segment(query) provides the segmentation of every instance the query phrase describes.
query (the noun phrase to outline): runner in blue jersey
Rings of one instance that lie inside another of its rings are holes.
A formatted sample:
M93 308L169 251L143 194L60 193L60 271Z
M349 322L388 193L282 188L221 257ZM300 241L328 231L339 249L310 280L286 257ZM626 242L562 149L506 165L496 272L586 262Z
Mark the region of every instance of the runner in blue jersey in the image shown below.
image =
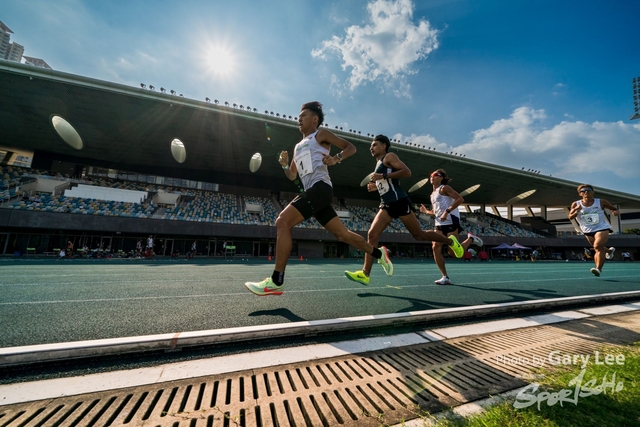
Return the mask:
M399 178L407 178L411 176L411 171L399 158L395 153L388 153L391 145L389 138L384 135L376 135L373 140L370 147L370 152L377 161L375 169L367 188L369 192L378 191L381 201L378 212L370 227L368 234L368 242L375 247L380 236L394 218L399 218L415 239L419 241L431 241L449 245L459 258L463 256L464 250L455 236L448 237L436 232L422 230L409 197L399 184ZM371 256L365 255L363 269L355 272L345 271L346 278L368 286L370 280L370 276L373 260Z
M282 295L285 269L292 248L292 228L313 216L319 223L339 240L352 246L377 259L388 275L393 274L393 267L387 250L384 246L377 248L368 243L362 236L347 229L337 215L331 204L333 199L333 189L327 167L337 165L357 152L355 146L346 140L337 136L326 128L318 129L325 119L321 103L316 101L303 104L298 118L299 128L304 138L295 146L293 158L289 164L288 151L280 152L279 162L287 178L293 181L299 176L305 191L298 196L281 212L276 221L277 234L275 267L272 276L258 282L246 282L245 286L253 293L260 296L273 295ZM333 157L330 153L332 144L342 150Z

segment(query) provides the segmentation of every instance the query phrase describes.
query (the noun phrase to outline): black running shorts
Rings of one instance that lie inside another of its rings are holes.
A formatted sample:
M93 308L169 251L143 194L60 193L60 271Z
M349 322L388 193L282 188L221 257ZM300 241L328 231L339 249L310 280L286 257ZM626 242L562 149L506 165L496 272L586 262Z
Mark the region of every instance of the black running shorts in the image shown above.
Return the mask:
M457 231L462 233L463 229L460 224L460 218L454 215L450 215L452 220L452 224L439 226L436 226L435 229L443 233L445 236Z
M333 190L332 186L320 180L311 187L296 197L290 204L294 206L303 216L305 220L313 216L317 219L320 224L324 226L335 217L337 217L337 214L331 205L333 198Z
M379 204L379 209L384 209L393 218L397 218L405 216L410 214L415 211L411 202L410 198L406 197L389 204L383 203Z

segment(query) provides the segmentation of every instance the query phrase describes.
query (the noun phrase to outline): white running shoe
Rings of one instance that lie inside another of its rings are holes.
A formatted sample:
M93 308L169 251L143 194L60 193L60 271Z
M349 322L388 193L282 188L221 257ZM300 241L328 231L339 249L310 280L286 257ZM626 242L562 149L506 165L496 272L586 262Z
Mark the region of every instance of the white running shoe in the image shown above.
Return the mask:
M606 253L605 256L607 260L612 260L614 258L615 248L616 247L610 247L609 250L610 251Z
M483 244L483 240L477 236L471 233L467 233L468 236L471 240L472 238L472 244L478 247L478 248L482 248Z
M435 281L435 284L440 285L450 285L451 283L450 279L446 276L444 276L440 279Z
M601 271L597 268L591 268L590 271L594 276L599 277L601 273Z

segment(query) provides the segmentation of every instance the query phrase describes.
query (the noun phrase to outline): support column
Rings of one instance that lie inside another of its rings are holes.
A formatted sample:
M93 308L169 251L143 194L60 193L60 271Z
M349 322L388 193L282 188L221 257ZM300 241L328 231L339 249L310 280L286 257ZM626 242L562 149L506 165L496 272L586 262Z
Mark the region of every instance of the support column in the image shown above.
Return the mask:
M612 214L612 219L611 223L614 234L619 234L622 232L621 219L620 205L619 204L615 205L615 206L618 211L618 216L613 216Z

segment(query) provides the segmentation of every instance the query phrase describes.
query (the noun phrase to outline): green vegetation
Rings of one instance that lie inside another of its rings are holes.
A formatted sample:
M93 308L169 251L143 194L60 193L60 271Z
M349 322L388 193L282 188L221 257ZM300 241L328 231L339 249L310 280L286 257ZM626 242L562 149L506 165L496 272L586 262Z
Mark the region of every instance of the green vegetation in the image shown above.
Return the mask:
M631 229L627 229L623 230L623 234L636 234L640 235L640 229L636 228L629 228Z
M533 384L523 393L521 389L518 397L509 399L488 408L483 413L465 418L452 413L439 417L437 421L431 416L423 416L425 426L449 427L543 427L617 427L640 426L640 342L630 346L620 347L606 347L598 351L598 361L593 353L583 373L581 364L560 365L551 369L540 369L539 389L533 390ZM519 409L513 406L518 402L521 406L530 405ZM606 365L605 355L612 355ZM576 399L576 387L580 388Z

